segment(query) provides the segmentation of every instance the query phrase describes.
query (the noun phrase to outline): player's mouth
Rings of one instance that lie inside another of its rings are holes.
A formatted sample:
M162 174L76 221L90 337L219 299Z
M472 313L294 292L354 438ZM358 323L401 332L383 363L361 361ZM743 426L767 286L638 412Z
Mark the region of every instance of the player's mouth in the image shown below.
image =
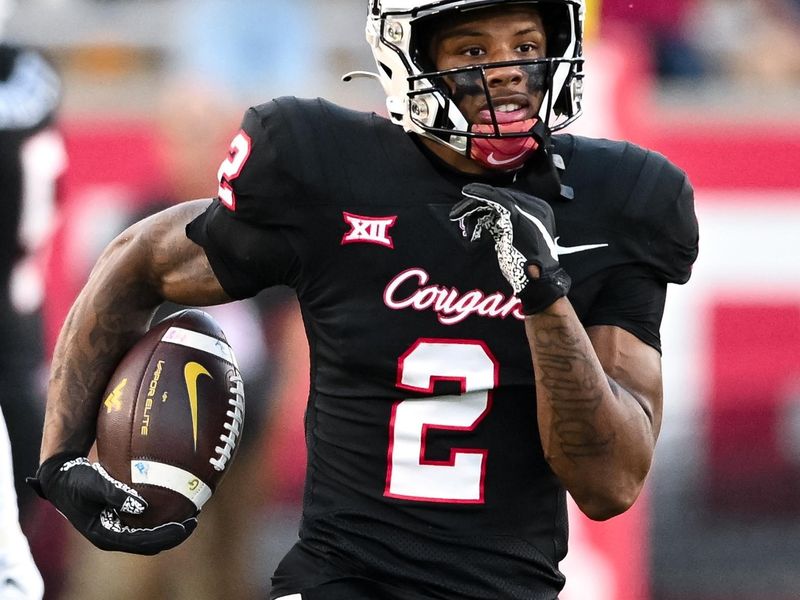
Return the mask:
M492 103L498 124L507 124L525 120L531 118L530 109L530 103L526 98L520 97L512 98L496 98L492 100ZM492 118L491 111L487 105L479 111L477 121L481 124L492 124Z

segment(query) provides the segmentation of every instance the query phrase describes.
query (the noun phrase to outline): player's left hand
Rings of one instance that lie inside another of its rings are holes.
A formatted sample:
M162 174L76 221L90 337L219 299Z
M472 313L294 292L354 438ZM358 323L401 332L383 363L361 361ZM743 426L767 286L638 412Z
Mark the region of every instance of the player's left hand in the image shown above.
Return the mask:
M449 219L460 224L463 235L472 241L479 239L483 231L487 231L493 237L501 271L512 287L516 296L521 300L524 314L529 315L541 312L570 291L571 278L560 266L555 241L555 218L548 202L515 190L474 183L464 187L462 191L464 199L452 208ZM538 277L530 268L531 264L538 266Z
M140 515L147 507L147 503L137 491L110 476L99 463L91 463L87 458L76 453L64 452L51 457L41 464L35 477L27 479L28 484L43 498L50 501L62 515L66 517L79 532L101 550L118 551L144 555L153 555L178 545L188 538L197 525L197 519L193 518L181 523L167 523L154 528L134 528L123 525L120 514Z

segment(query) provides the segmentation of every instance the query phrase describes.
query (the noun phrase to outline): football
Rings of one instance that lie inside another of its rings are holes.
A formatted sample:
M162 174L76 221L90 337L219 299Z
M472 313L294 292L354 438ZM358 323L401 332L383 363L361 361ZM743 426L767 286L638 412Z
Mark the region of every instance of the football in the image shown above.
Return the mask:
M245 405L242 381L233 352L221 328L209 314L196 309L187 309L176 313L156 324L125 354L109 382L100 407L96 437L98 460L111 476L136 489L148 502L148 509L140 516L120 515L125 524L132 527L153 527L167 522L184 520L195 515L212 495L233 461L242 431Z

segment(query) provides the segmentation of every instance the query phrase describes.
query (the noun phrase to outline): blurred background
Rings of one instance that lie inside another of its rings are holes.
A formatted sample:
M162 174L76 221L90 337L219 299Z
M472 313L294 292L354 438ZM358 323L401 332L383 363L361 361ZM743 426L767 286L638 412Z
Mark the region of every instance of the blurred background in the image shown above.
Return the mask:
M599 526L573 514L566 600L798 600L800 588L800 0L589 0L585 115L571 128L575 133L630 140L663 153L688 172L695 187L702 249L690 284L671 288L662 329L666 396L664 424L653 472L644 497L627 514ZM35 323L17 337L21 344L43 332L42 357L30 370L41 391L54 341L68 309L103 246L128 224L173 202L216 194L216 173L245 108L280 95L322 96L354 108L385 113L383 92L374 81L340 82L343 73L373 66L363 33L366 4L363 0L24 0L15 5L1 0L0 19L8 15L2 42L39 50L60 77L61 101L34 156L55 184L48 189L54 203L28 220L42 226L15 283L15 309ZM304 468L302 417L307 390L307 349L295 302L284 289L216 311L238 354L248 387L248 424L239 458L188 543L153 560L94 551L50 507L19 488L23 523L52 600L106 598L263 598L275 563L295 539ZM33 394L12 416L4 404L19 470L34 471L39 442L36 421L42 413L42 394Z

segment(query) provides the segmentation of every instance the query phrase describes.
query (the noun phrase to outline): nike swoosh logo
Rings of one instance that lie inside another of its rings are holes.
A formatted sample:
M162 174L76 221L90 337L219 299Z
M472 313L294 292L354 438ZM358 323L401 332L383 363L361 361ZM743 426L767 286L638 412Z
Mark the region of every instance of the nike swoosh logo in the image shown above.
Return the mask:
M536 217L515 206L520 214L532 222L541 233L550 251L551 256L558 261L558 256L569 255L592 250L608 247L608 243L591 244L568 247L561 246L558 241L561 237L552 238L543 223Z
M571 247L564 247L559 244L559 237L555 237L556 250L559 256L573 254L596 249L608 247L608 243L582 245Z
M188 395L190 407L193 431L194 447L195 452L197 448L198 426L198 405L197 382L198 378L203 375L207 376L213 379L205 367L195 362L188 362L184 368L184 374Z
M487 156L487 161L491 164L497 166L503 166L518 161L520 157L524 154L524 152L517 155L509 159L504 160L500 160L496 159L493 152Z
M543 237L553 259L557 261L558 259L558 254L556 242L550 235L547 229L541 221L536 217L519 208L518 206L514 205L514 206L521 215L531 221L539 230Z

